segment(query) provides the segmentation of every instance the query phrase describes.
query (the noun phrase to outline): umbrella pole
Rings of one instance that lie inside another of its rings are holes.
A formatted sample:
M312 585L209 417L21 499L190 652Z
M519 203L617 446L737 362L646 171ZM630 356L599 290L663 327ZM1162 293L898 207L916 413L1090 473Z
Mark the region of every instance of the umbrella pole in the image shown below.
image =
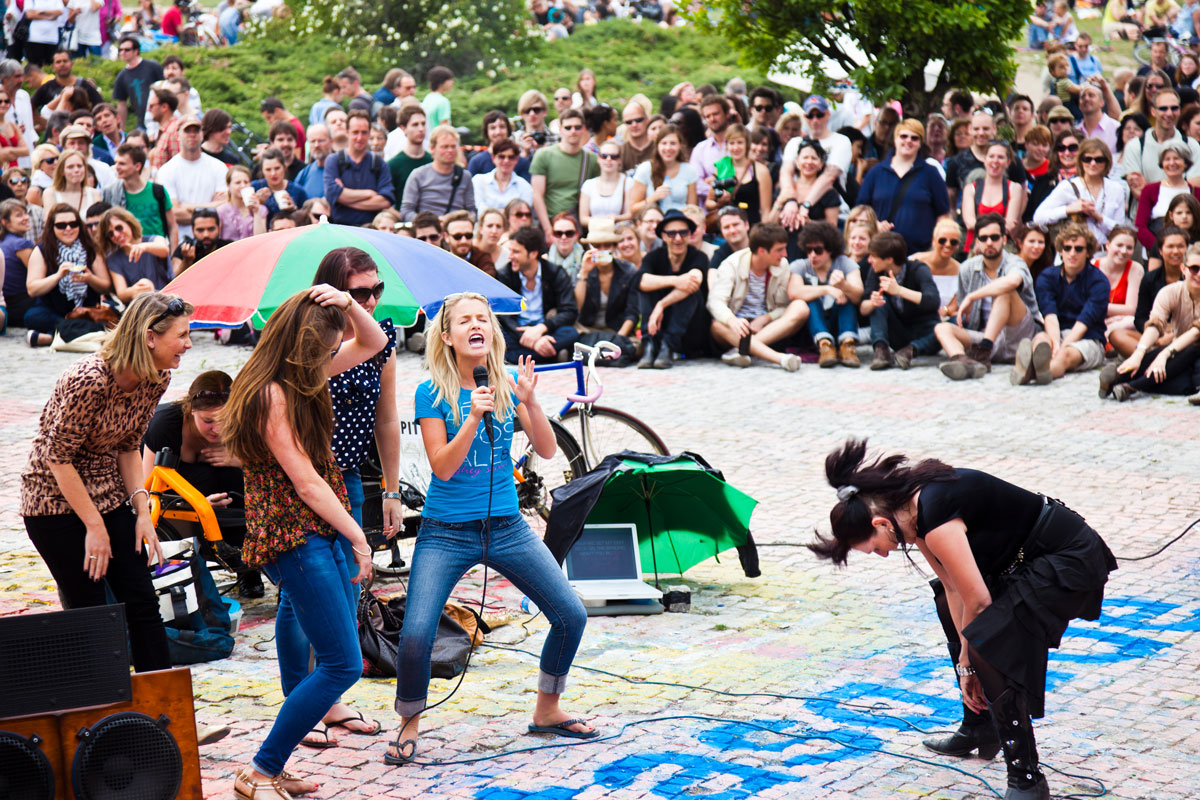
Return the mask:
M653 533L653 527L651 521L651 512L650 495L644 474L641 479L647 519L647 525L652 553L652 562L655 574L655 587L661 591L661 587L659 584L659 577L657 565L656 552Z

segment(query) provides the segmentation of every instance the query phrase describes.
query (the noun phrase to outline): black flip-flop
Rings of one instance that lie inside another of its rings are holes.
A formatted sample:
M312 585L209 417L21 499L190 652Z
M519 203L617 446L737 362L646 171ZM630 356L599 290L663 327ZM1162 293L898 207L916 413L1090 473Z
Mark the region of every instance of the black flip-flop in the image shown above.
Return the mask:
M337 746L337 742L329 740L329 726L323 726L319 725L311 730L309 734L317 734L325 738L321 741L310 741L306 739L302 739L298 745L314 749L329 749Z
M586 732L575 731L570 729L570 725L581 724L588 724L584 719L572 719L550 726L541 726L530 724L528 727L528 733L545 733L569 738L582 739L591 739L599 736L599 731L596 729Z
M417 740L410 738L402 741L398 739L392 741L389 745L395 747L398 755L393 755L389 752L385 752L383 760L385 764L393 766L403 765L412 762L415 757Z
M382 725L377 721L373 722L374 727L370 730L359 730L348 727L345 723L356 721L360 721L366 725L367 721L361 712L354 712L356 713L352 716L326 723L326 728L340 727L350 733L359 735L372 736L378 735L382 729Z

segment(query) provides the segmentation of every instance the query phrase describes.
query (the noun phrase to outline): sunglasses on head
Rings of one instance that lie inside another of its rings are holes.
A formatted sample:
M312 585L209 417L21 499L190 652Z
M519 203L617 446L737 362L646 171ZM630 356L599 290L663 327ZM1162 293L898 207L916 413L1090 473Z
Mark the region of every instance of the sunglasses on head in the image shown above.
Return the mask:
M52 223L56 230L67 230L80 228L80 222L77 220L73 220L69 221Z
M230 394L229 390L202 390L192 396L192 407L198 410L203 410L221 405L228 401Z
M366 302L372 297L379 299L383 293L385 285L383 281L379 281L373 287L355 287L347 290L353 300L361 304Z
M172 297L168 302L165 310L153 318L148 327L152 329L164 320L170 317L177 317L184 314L185 306L183 301L177 297Z

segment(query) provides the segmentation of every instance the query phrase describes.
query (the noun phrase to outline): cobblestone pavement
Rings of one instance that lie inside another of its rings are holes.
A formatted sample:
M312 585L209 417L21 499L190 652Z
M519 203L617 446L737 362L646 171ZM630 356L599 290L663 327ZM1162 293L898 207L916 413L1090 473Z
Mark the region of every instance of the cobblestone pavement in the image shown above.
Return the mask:
M1071 376L1046 388L1012 388L1003 369L977 382L951 383L927 365L906 373L805 367L796 375L762 366L740 371L715 363L682 363L669 372L609 371L605 402L643 417L675 449L698 451L761 503L752 519L763 562L762 578L745 579L734 556L695 567L683 579L693 590L690 614L591 619L563 702L613 739L497 757L505 751L547 744L524 733L535 696L536 656L486 646L477 653L460 692L426 719L419 758L444 765L389 768L383 764L384 738L343 735L337 749L297 751L288 769L323 782L317 797L627 800L697 796L711 798L984 798L1005 787L1002 761L940 759L922 748L916 726L943 729L957 721L959 705L924 576L899 558L855 557L848 570L836 571L795 547L826 521L833 494L822 478L823 455L849 435L868 436L879 447L983 469L1063 499L1090 519L1120 556L1150 552L1197 516L1197 411L1178 399L1143 399L1123 405L1096 399L1096 374ZM1196 701L1200 646L1200 535L1193 534L1153 560L1124 563L1111 579L1101 621L1073 624L1050 665L1049 715L1038 724L1039 748L1047 766L1102 779L1112 798L1196 798L1200 785L1200 715ZM38 415L58 374L75 356L29 350L13 335L0 339L0 439L0 613L55 608L51 579L26 539L17 514L17 480ZM250 605L232 658L192 668L198 718L231 725L234 735L202 751L205 797L231 795L231 774L253 754L282 701L272 647L274 592ZM176 398L203 369L238 367L247 351L221 348L205 339L186 357L168 395ZM363 680L347 695L354 705L394 729L392 680ZM402 412L410 410L420 362L405 353L400 362ZM493 576L488 601L515 611L520 593ZM1054 794L1096 792L1095 783L1049 773ZM527 633L516 623L498 629L489 641L517 644ZM539 389L546 406L567 388L563 377L551 377ZM522 647L537 652L547 626L539 617ZM478 571L459 586L458 597L479 598ZM430 698L441 698L453 684L435 680ZM694 685L704 690L635 682L641 679ZM732 696L719 692L783 694L792 697ZM396 584L376 588L384 594L403 590Z

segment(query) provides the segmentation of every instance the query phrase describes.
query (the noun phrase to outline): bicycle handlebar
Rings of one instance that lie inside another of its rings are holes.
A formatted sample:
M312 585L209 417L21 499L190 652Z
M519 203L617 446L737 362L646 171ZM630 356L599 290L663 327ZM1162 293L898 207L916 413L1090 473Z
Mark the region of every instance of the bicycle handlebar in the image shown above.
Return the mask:
M571 394L566 398L574 403L587 404L592 404L602 396L604 389L602 382L595 371L595 362L600 355L606 358L619 358L621 353L620 347L610 341L599 341L595 346L591 346L577 342L574 347L574 360L583 362L585 355L587 359L586 373L584 382L585 386L590 378L596 377L596 389L588 395Z

